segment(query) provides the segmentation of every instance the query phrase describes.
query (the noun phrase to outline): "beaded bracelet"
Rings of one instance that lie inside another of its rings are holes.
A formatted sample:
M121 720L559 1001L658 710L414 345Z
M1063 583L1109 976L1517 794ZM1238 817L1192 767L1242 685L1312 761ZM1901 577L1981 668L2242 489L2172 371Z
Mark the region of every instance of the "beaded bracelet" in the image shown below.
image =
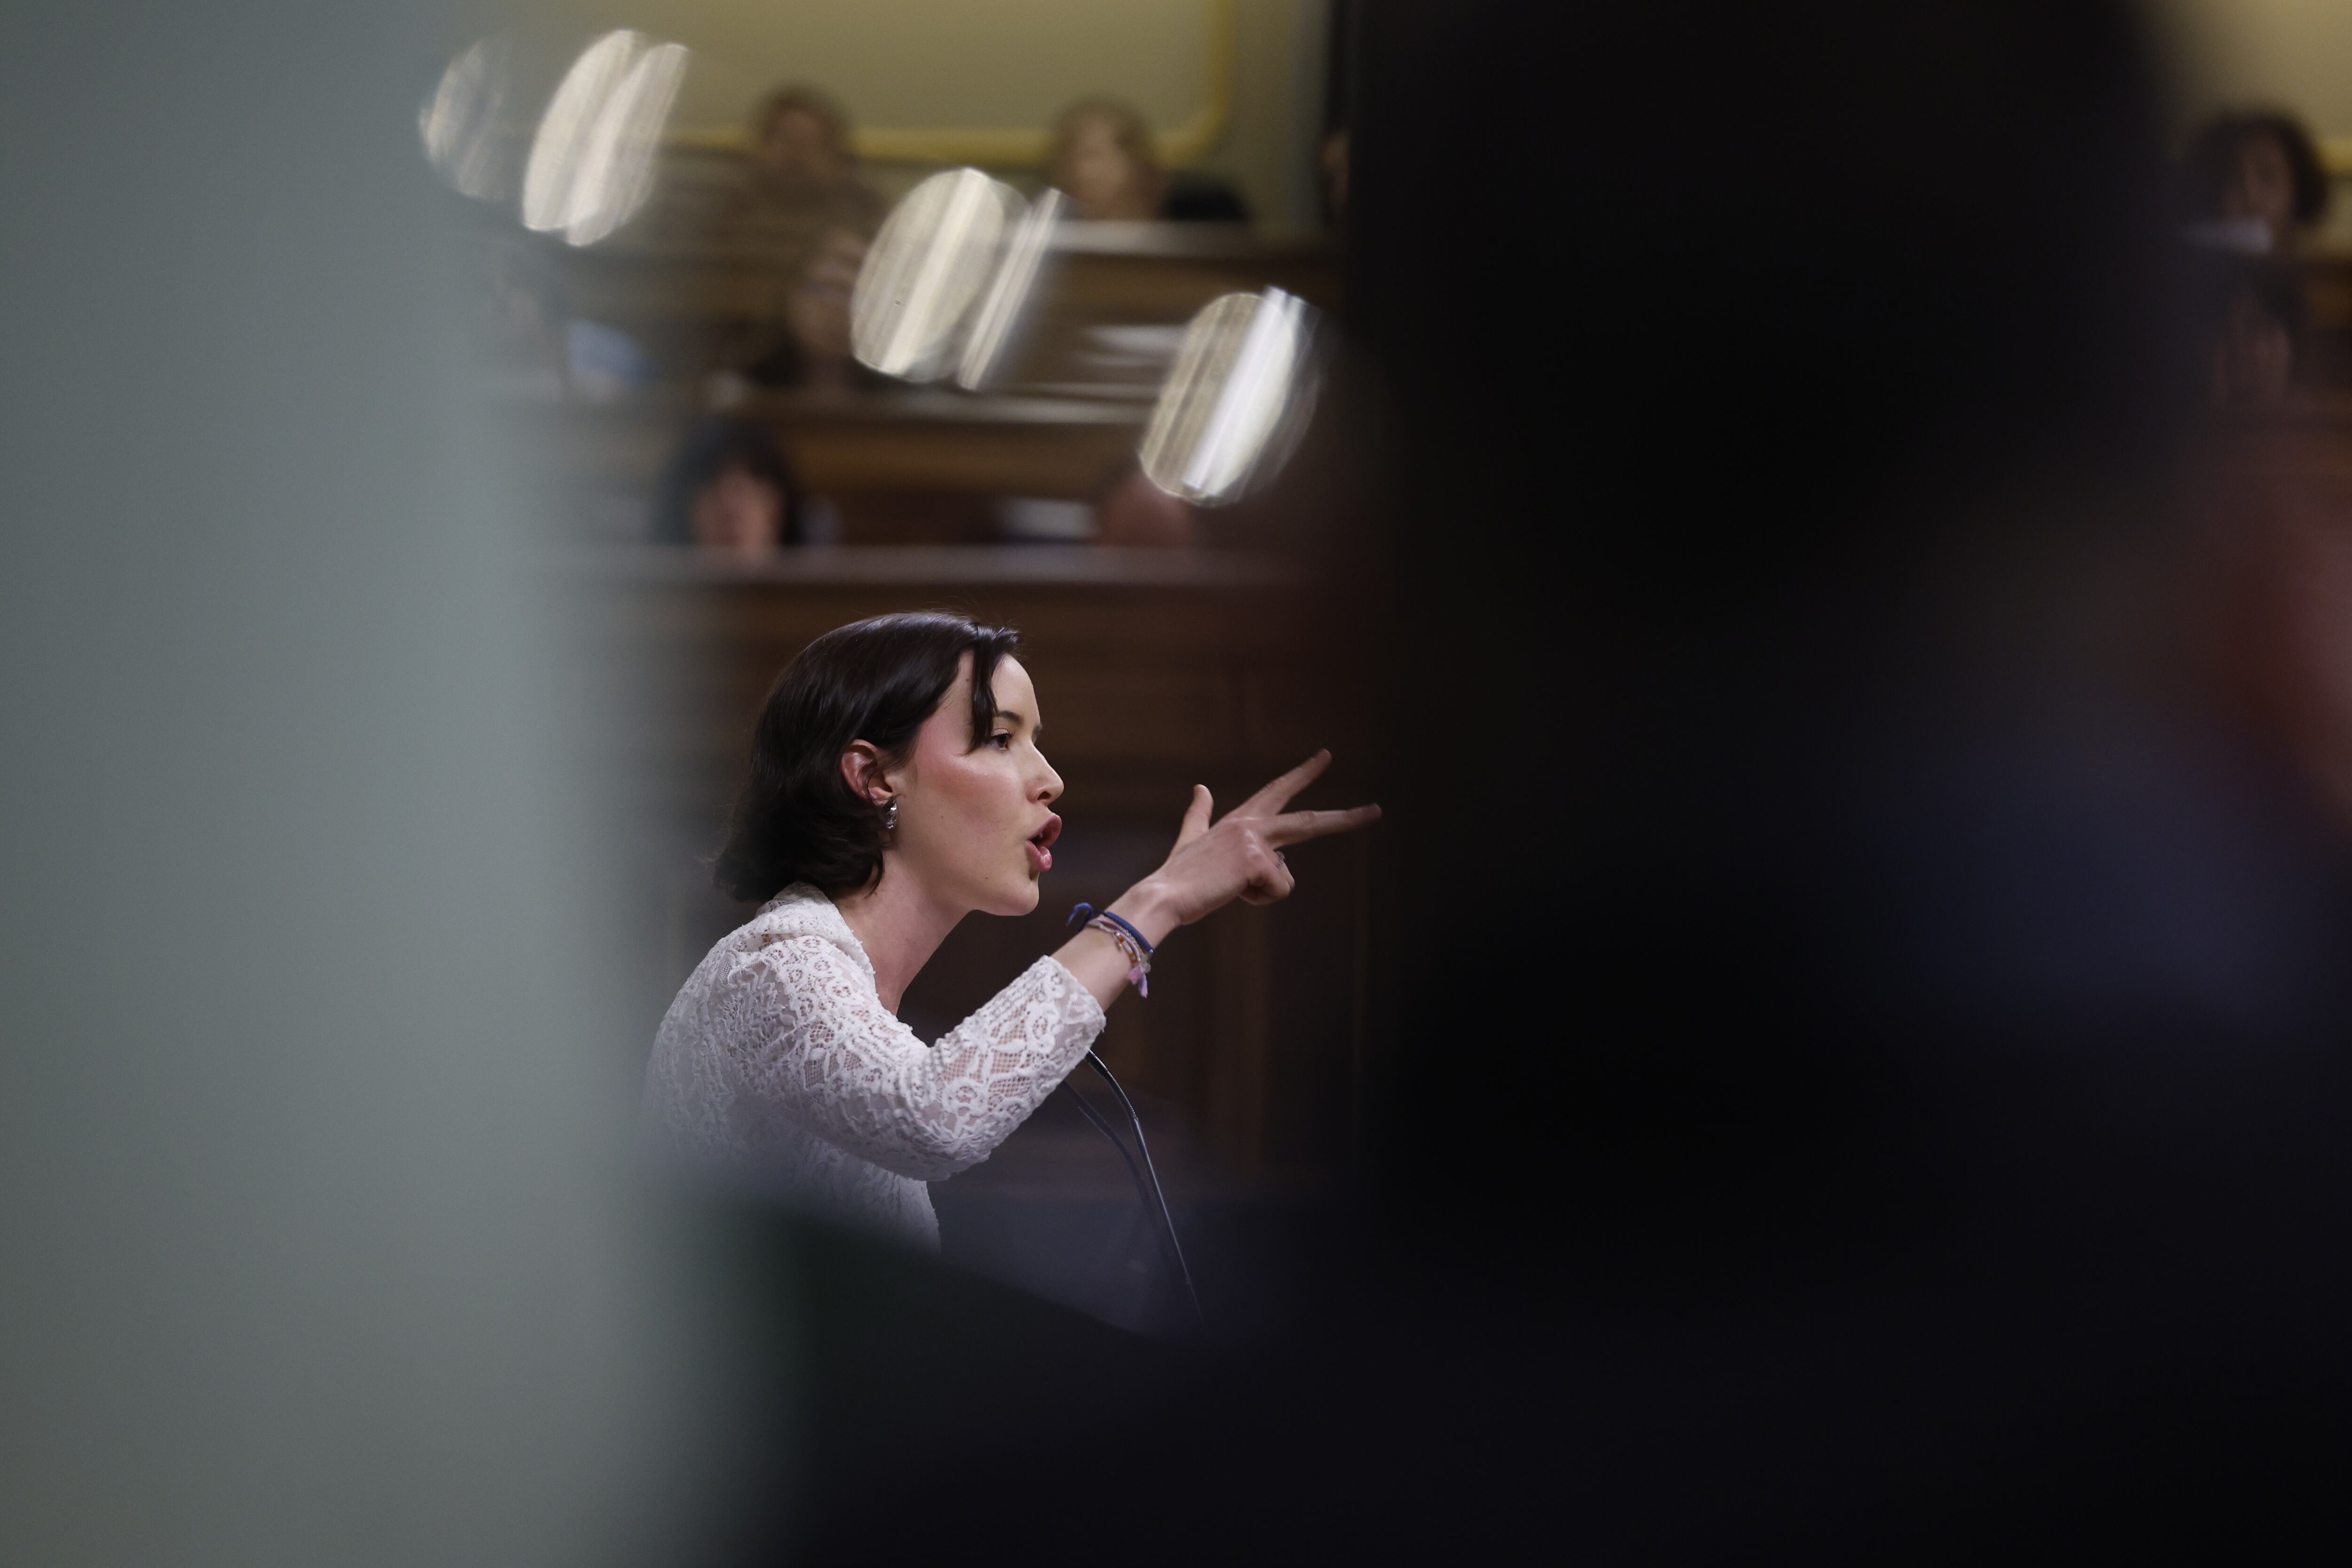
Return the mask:
M1129 983L1137 986L1139 995L1149 996L1149 976L1154 946L1139 931L1124 919L1108 910L1096 913L1091 905L1082 902L1075 907L1068 923L1075 923L1081 915L1087 915L1087 929L1100 930L1111 938L1130 963L1126 977Z

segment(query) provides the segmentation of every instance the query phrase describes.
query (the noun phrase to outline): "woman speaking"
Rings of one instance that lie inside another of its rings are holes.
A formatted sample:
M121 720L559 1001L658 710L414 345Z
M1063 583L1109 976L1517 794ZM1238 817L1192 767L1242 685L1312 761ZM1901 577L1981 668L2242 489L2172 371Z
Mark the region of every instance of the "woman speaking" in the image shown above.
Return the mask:
M1283 807L1328 764L1328 752L1302 763L1213 824L1210 792L1197 785L1168 858L1051 956L1043 957L931 1047L895 1016L908 985L966 913L1020 915L1034 910L1062 823L1052 808L1063 786L1041 749L1042 714L1013 633L942 614L905 614L855 623L816 638L781 676L755 727L750 772L716 870L722 889L760 908L754 919L722 940L688 979L662 1023L647 1072L647 1116L678 1154L720 1166L832 1215L935 1247L938 1227L926 1184L980 1163L1030 1115L1086 1055L1121 990L1146 980L1157 943L1235 899L1272 903L1294 887L1281 847L1370 824L1380 808L1287 812Z

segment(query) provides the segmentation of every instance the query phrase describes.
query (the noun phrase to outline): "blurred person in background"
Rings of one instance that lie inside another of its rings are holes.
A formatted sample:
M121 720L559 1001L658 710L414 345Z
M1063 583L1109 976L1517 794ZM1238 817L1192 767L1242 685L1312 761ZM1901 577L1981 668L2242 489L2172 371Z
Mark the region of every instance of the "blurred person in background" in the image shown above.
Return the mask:
M719 556L745 561L761 560L784 546L804 542L803 500L780 447L767 427L748 420L709 415L696 421L665 471L657 491L653 535L657 542L693 545Z
M1160 166L1149 126L1134 110L1109 99L1087 99L1066 109L1054 124L1046 175L1048 184L1069 196L1074 218L1100 221L1248 221L1248 210L1228 184L1198 175L1171 175Z
M893 384L856 362L852 346L850 306L867 239L848 228L834 227L818 236L785 284L775 320L743 331L725 351L726 375L755 387L797 387L829 394Z
M825 230L843 227L862 237L871 237L884 215L882 200L858 175L847 114L833 98L810 86L781 87L763 100L752 117L742 184L719 216L719 242L765 251L788 269L797 269L805 252Z
M856 363L851 342L851 300L866 251L866 240L851 230L834 227L821 236L809 261L795 282L784 309L791 345L799 357L798 384L835 389L849 385Z
M2298 248L2325 216L2332 190L2314 138L2297 119L2282 111L2266 110L2220 114L2204 124L2190 140L2181 161L2194 234L2210 236L2258 252L2289 253Z
M881 198L857 175L846 114L832 98L810 87L782 87L762 101L751 122L751 151L745 160L742 184L719 211L710 234L715 247L755 256L777 285L750 321L716 335L705 363L728 382L839 389L859 382L848 347L847 300L865 250L885 215Z
M2307 314L2303 279L2292 265L2272 258L2219 252L2193 258L2198 312L2210 345L2211 398L2216 407L2274 406L2288 400L2296 384L2299 353Z

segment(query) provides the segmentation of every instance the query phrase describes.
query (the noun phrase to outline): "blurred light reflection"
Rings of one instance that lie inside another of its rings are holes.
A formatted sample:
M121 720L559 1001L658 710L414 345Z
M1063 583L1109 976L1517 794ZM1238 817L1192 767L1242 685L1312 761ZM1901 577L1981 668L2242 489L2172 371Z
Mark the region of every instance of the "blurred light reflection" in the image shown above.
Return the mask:
M1067 199L1061 191L1048 188L1013 228L965 343L956 378L958 384L967 390L979 390L988 384L1002 363L1035 287L1042 263Z
M428 160L436 172L459 193L477 199L496 200L509 194L512 172L499 129L507 112L510 47L503 37L480 40L457 56L444 73L433 96L420 111L419 129Z
M1311 354L1318 313L1297 296L1271 287L1259 295L1227 294L1204 306L1189 326L1139 451L1143 472L1160 489L1194 504L1215 505L1234 500L1278 473L1310 415L1320 379Z
M966 319L998 258L999 241L1022 211L1019 194L977 170L968 168L934 174L918 184L891 213L866 255L852 297L852 348L859 362L886 374L911 381L934 381L948 373Z
M643 205L652 188L656 145L683 79L689 51L677 44L656 44L625 28L604 35L588 47L565 74L540 122L525 171L521 207L525 226L542 232L561 231L573 246L590 245L614 232Z

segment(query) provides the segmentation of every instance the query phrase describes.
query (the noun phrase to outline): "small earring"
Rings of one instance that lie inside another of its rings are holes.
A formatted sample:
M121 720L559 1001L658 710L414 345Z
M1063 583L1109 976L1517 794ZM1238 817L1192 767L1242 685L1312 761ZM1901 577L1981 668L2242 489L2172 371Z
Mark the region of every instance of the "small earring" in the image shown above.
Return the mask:
M895 832L898 825L898 804L895 797L886 803L883 814L882 826L886 833Z

